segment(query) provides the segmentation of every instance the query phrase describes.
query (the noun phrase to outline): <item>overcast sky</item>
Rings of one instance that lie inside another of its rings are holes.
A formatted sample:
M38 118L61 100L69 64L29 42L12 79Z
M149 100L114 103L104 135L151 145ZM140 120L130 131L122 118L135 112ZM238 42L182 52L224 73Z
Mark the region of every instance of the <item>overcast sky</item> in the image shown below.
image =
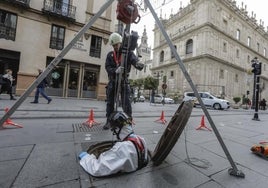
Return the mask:
M180 6L185 7L189 4L190 0L149 0L158 16L162 13L162 17L164 18L168 18L171 13L175 14L179 11ZM256 15L257 22L259 23L259 22L261 18L264 22L265 29L268 25L268 16L267 12L268 10L266 6L264 5L266 1L264 0L237 0L237 6L241 7L243 1L243 6L244 8L246 4L247 6L247 10L249 15L251 16L251 12L253 11ZM138 32L141 37L144 27L145 24L146 26L147 31L148 37L149 35L148 42L149 46L153 47L153 32L152 32L155 21L148 8L147 12L138 11L140 12L141 18L140 22L137 24L132 24L131 29L131 30L138 31ZM144 1L138 0L135 1L139 4ZM163 6L161 5L165 2Z

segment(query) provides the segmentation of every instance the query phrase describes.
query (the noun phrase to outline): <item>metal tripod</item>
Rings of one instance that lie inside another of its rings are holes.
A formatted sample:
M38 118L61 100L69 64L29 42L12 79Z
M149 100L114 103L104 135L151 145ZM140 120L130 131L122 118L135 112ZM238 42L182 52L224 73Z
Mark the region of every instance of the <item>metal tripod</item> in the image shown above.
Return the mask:
M144 0L145 3L150 10L157 24L166 40L178 63L180 68L189 84L194 92L213 130L224 152L232 167L232 168L228 170L230 175L234 175L235 176L244 178L245 174L238 169L231 156L220 135L210 115L201 99L195 86L193 82L177 52L162 24L156 14L149 0ZM0 129L3 128L3 124L15 111L21 104L29 95L33 90L50 72L62 59L71 48L76 42L93 24L101 15L112 3L115 0L109 0L103 5L97 14L92 17L89 21L78 33L73 39L62 51L58 56L54 58L47 68L45 70L32 84L19 99L10 109L3 117L0 121Z

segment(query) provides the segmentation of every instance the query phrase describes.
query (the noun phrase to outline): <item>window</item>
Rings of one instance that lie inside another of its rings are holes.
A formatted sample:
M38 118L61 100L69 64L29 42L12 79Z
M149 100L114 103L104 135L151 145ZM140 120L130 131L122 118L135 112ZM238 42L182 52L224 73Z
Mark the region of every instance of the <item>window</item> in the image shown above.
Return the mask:
M17 20L17 16L14 14L7 12L3 10L0 10L0 38L5 38L3 39L11 40L15 41L16 30Z
M247 62L250 63L251 63L251 60L249 54L247 57Z
M266 48L264 48L263 51L263 56L266 57Z
M227 52L227 43L225 41L223 44L223 51L226 52Z
M248 37L247 42L247 46L249 46L250 48L251 44L251 37Z
M90 50L90 54L88 54L92 57L100 58L101 56L101 50L102 42L102 38L98 36L92 35L91 40Z
M175 56L173 52L171 50L171 58L174 58ZM174 47L177 51L177 46L175 45L174 46Z
M174 71L170 71L170 77L173 77L174 75Z
M240 40L240 31L241 30L237 29L236 34L236 39L239 40Z
M259 52L260 46L259 42L258 44L257 42L257 52Z
M69 0L61 0L62 2L61 3L62 15L67 16L68 16L69 6Z
M191 54L193 51L193 41L194 40L190 39L186 42L186 54Z
M240 54L240 53L239 49L236 49L236 57L239 58Z
M228 24L228 22L224 17L223 21L225 28Z
M58 26L54 25L52 25L51 35L50 42L50 48L60 50L62 50L64 46L65 30L65 28L63 27Z
M164 53L163 49L160 53L160 62L163 62L164 60Z
M220 70L219 78L224 79L224 71L225 70L221 69Z
M235 74L235 82L238 82L238 74Z

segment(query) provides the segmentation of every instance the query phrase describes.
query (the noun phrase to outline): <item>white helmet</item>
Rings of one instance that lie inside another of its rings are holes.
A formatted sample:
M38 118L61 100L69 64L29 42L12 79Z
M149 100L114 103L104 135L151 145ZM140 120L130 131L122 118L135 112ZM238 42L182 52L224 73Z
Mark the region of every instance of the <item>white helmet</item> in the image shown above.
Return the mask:
M122 38L120 34L116 33L112 33L109 38L109 41L110 45L114 45L120 43L122 43Z

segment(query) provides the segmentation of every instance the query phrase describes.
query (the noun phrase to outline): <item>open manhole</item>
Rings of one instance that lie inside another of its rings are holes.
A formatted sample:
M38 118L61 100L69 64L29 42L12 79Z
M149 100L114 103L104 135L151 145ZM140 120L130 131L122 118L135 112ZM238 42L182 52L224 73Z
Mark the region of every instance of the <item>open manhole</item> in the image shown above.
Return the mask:
M81 148L82 146L83 151L87 151L89 154L93 154L98 158L100 154L112 148L113 146L117 141L115 139L114 141L110 140L110 141L94 142L87 142L81 143Z
M78 124L72 124L73 128L73 132L95 132L104 131L103 128L103 126L101 125L94 125L91 127L87 125L85 125L81 123L76 123Z

